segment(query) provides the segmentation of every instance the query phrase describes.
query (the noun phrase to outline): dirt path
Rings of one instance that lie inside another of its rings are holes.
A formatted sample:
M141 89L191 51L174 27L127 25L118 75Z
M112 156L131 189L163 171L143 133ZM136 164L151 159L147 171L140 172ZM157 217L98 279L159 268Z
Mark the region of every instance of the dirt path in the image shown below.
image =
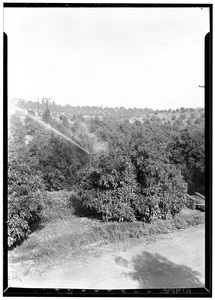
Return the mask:
M25 287L88 289L126 289L149 288L186 288L204 286L205 258L205 244L204 240L205 234L204 224L199 226L168 234L149 238L148 242L143 240L135 243L130 242L103 246L96 252L98 257L89 255L81 259L75 259L71 257L67 257L62 261L58 262L55 266L39 274L33 271L34 267L33 265L30 274L26 274L15 281L11 281L10 286Z

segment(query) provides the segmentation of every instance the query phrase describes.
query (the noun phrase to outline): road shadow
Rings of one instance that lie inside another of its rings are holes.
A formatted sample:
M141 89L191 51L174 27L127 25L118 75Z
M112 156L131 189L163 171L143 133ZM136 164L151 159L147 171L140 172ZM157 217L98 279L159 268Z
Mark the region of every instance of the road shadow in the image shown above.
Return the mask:
M126 278L128 276L139 283L139 289L156 288L190 288L203 287L203 285L198 278L201 274L184 265L175 264L169 260L165 257L158 254L154 254L144 251L141 255L137 255L129 262L121 257L117 257L115 260L116 263L125 267L130 266L134 269L132 272L125 273Z

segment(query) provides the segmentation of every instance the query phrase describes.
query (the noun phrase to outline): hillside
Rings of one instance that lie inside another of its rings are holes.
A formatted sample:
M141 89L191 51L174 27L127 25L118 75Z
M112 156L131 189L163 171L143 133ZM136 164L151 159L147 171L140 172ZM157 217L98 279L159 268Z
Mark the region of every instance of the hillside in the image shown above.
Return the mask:
M54 203L48 196L48 192L56 192L65 191L72 192L80 211L84 214L93 216L105 222L131 222L138 221L146 223L150 223L159 219L166 220L178 214L184 206L193 207L186 195L198 192L204 195L205 176L204 139L204 109L183 109L172 111L155 111L147 109L138 109L61 106L43 101L39 104L29 101L18 100L14 102L9 121L9 221L9 243L11 247L28 236L31 231L31 225L44 219L44 211ZM60 203L65 204L61 194Z
M48 106L52 116L58 120L64 116L68 118L68 121L74 121L77 117L82 118L86 120L97 117L101 120L106 119L116 119L120 121L127 120L132 123L138 120L142 123L147 120L163 124L175 125L184 127L187 125L195 124L193 125L204 123L204 108L181 108L174 110L170 109L168 110L154 110L146 108L131 108L127 109L123 107L118 107L114 108L98 106L72 106L68 105L64 106L58 105L53 101L49 101ZM46 108L46 104L45 100L38 102L27 101L19 99L17 101L17 105L22 108L28 111L32 111L39 114L41 116Z

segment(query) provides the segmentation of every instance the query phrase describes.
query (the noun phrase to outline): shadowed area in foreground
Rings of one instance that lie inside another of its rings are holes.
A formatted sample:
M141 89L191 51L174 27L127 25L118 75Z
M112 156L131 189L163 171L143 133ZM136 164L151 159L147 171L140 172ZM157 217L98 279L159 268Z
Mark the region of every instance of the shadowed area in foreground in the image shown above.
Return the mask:
M186 288L203 287L203 285L200 281L198 277L201 274L184 265L179 265L172 262L165 257L158 254L153 254L145 251L140 255L136 255L130 262L121 257L115 258L115 262L125 267L129 265L133 267L134 271L124 274L134 280L139 282L139 288Z

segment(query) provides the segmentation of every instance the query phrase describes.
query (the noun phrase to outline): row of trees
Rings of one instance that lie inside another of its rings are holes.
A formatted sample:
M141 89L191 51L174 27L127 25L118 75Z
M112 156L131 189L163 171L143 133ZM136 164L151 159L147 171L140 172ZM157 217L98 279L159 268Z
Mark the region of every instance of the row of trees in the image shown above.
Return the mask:
M198 191L204 194L204 131L202 126L197 127L190 126L183 131L178 132L171 127L161 126L151 123L142 124L137 122L131 125L128 121L120 124L110 124L94 120L94 129L98 135L105 139L109 140L110 150L94 160L94 168L88 172L85 171L81 181L80 195L83 197L85 205L99 213L106 220L127 220L129 221L137 219L149 222L157 218L165 218L179 212L184 205L186 200L185 196L187 192L192 193Z
M54 116L56 117L62 114L66 115L68 119L73 120L77 118L77 116L82 117L93 117L91 118L98 117L111 119L126 120L124 119L132 120L139 119L144 122L146 119L154 121L174 123L177 122L177 125L183 125L183 122L197 123L201 122L204 118L204 108L198 108L197 109L191 108L186 108L182 107L178 109L174 110L155 110L147 108L135 108L115 107L115 108L99 106L72 106L68 105L62 106L63 105L58 105L53 101L49 101L48 106ZM26 101L19 98L18 103L19 107L29 110L31 110L41 114L45 111L47 105L45 98L38 102Z
M186 126L183 130L171 124L161 124L150 119L143 123L138 121L132 123L127 120L120 120L116 118L102 120L96 117L84 121L77 115L71 123L65 115L56 120L47 109L42 116L44 124L37 120L35 116L25 115L24 121L22 113L18 112L11 116L10 122L9 143L9 225L10 245L28 234L30 224L39 218L42 210L42 202L46 191L71 190L76 190L85 205L104 220L130 221L139 220L150 222L158 218L165 219L179 212L185 203L185 196L187 192L192 193L197 191L204 194L204 125L203 121L198 124ZM61 133L69 138L81 147L81 149L63 137ZM54 127L59 133L49 129Z

